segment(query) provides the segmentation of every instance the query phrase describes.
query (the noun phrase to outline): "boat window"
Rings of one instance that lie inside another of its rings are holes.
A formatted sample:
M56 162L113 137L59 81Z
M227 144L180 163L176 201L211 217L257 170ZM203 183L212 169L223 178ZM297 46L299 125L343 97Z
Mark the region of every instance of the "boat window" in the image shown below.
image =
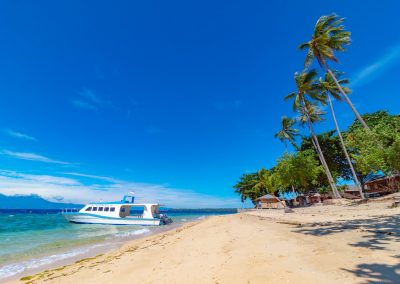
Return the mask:
M88 207L88 209L87 207L85 211L91 211L92 209L92 207Z
M105 207L104 210L105 211L109 211L109 207Z
M143 215L144 212L146 208L143 206L132 206L130 209L130 215L134 215L132 216L139 215Z
M113 208L112 206L110 209L111 212L114 212L115 210L114 206Z
M103 211L104 208L103 207L99 207L98 211Z
M125 212L125 207L122 207L120 210L120 212Z
M92 210L93 211L97 211L97 207L93 207Z

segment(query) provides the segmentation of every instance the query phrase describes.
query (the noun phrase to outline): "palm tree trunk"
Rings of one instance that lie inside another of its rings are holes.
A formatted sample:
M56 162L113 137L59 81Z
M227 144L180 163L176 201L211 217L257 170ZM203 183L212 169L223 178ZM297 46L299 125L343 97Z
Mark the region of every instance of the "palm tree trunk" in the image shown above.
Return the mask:
M341 197L337 190L336 185L333 181L333 178L328 167L326 162L324 158L321 154L322 152L319 151L320 147L318 141L316 137L312 135L311 141L317 153L319 159L324 168L324 170L326 174L334 196L334 198L341 198Z
M318 140L315 134L311 122L310 124L311 126L310 131L312 136L314 147L315 147L320 160L325 170L330 186L331 186L334 197L339 199L341 196L337 188L332 175L327 164L325 159L321 148Z
M326 67L327 71L331 77L334 81L336 85L341 93L352 110L356 117L360 122L364 128L370 130L370 129L361 116L349 98L337 80L335 76L328 66L325 63L325 69Z
M328 99L330 106L332 114L336 129L337 132L346 158L350 167L353 177L355 184L359 191L361 199L365 199L364 194L361 187L359 182L354 168L345 145L336 117L333 106L331 98L331 97L328 93Z
M315 147L320 160L325 170L330 186L331 186L334 197L339 199L341 197L335 183L332 175L327 164L317 138L308 114L308 110L305 102L303 97L303 107L305 108L305 112L308 126L312 137L314 147Z

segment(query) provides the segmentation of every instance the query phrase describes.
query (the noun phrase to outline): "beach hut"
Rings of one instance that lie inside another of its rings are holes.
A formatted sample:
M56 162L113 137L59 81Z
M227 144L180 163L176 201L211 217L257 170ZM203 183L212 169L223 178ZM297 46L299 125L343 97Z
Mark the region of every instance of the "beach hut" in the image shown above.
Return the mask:
M397 192L400 188L400 174L393 174L395 175L379 177L372 178L369 180L365 182L367 196L371 197L372 196L378 196L392 193Z
M320 204L322 203L321 194L317 193L313 194L309 196L310 203L315 204Z
M375 197L393 193L400 190L400 174L394 174L389 176L385 176L381 173L376 174L370 174L366 176L363 180L365 185L364 192L367 197ZM344 191L344 197L348 199L355 199L360 198L359 190L358 187L353 185L354 186L348 186Z
M259 209L272 209L283 208L285 207L281 200L275 196L269 195L271 194L267 194L265 195L260 197L256 199L256 208Z

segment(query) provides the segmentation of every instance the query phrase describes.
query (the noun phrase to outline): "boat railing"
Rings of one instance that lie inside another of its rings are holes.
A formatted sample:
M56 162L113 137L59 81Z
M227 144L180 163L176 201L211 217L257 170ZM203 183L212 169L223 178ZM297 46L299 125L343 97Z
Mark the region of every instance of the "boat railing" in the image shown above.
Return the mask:
M62 213L75 213L80 211L80 209L78 208L64 208L63 210L62 208Z

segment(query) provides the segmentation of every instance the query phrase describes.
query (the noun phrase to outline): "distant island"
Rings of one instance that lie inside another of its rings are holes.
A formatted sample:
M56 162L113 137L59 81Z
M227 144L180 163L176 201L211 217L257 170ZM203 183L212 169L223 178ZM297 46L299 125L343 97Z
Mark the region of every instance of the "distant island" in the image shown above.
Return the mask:
M0 209L51 209L74 208L79 208L83 206L82 204L63 203L53 202L48 201L39 196L34 194L30 195L17 195L9 196L0 194Z

